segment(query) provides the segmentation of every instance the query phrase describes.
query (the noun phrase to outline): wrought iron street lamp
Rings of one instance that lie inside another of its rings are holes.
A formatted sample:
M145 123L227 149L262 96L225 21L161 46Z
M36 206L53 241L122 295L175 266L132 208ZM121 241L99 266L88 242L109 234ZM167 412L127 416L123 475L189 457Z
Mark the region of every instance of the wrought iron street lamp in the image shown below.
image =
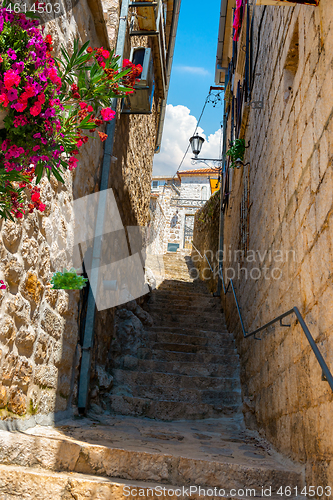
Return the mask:
M205 141L205 139L197 134L196 134L189 139L191 145L192 151L195 156L196 159L199 154L200 154L202 147L202 146Z
M194 134L189 140L193 154L194 154L194 158L191 158L193 164L196 161L204 163L209 166L209 165L205 162L210 161L214 163L217 162L221 163L222 159L221 158L217 159L209 158L197 158L201 151L202 147L202 146L205 141L205 139L197 134Z

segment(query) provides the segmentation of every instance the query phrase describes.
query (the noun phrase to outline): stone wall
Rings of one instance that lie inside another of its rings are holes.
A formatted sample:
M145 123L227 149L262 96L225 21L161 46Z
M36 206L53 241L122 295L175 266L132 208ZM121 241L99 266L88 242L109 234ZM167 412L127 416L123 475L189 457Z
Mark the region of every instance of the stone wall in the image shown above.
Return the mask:
M332 176L333 138L333 22L331 0L321 0L320 6L272 7L256 7L253 33L257 34L261 16L264 15L253 95L253 99L264 98L263 110L251 109L245 137L252 145L246 152L245 161L251 162L248 172L243 169L234 172L229 206L225 215L225 276L232 275L231 267L236 271L235 283L246 328L250 331L294 306L298 306L330 368L333 372L333 294L332 289L333 239L333 180ZM333 396L302 330L292 316L284 321L292 327L275 326L260 335L261 341L242 338L232 295L223 300L230 328L237 332L237 343L242 362L242 386L248 424L259 426L279 450L306 464L307 485L333 485L333 443L331 430L333 422ZM244 205L249 212L244 219Z
M198 277L205 282L212 293L216 292L217 288L218 266L218 254L219 232L220 220L219 216L220 212L220 191L217 191L206 203L203 207L196 212L193 238L194 248L192 248L191 257L198 271ZM212 272L206 259L205 256L206 255L214 272Z
M17 418L29 420L29 426L36 421L43 423L52 421L55 412L70 411L72 399L75 394L75 373L80 357L78 342L78 311L79 291L51 290L50 280L54 272L71 266L73 225L72 217L73 183L76 197L95 191L102 146L95 142L85 146L84 153L80 155L77 173L66 172L64 186L54 179L49 182L43 177L41 184L41 198L47 206L45 212L29 214L14 223L10 221L0 221L0 276L6 283L7 289L0 292L0 366L1 374L0 397L0 419ZM82 43L89 39L94 47L101 44L96 33L94 22L95 13L90 10L87 0L83 0L62 17L47 23L45 32L52 34L56 54L62 42L71 51L74 38L79 37Z

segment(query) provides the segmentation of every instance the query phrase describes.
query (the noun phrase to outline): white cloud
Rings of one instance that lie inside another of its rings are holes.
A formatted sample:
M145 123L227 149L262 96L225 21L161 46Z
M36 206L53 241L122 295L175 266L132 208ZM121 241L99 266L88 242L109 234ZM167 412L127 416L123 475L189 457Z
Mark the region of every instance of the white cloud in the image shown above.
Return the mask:
M179 65L177 66L175 66L174 70L179 71L185 73L193 74L202 76L206 76L212 74L208 70L202 67L187 66Z
M169 104L166 109L166 113L162 141L160 153L156 154L154 158L154 164L153 175L172 175L176 172L179 165L189 144L189 139L192 135L195 129L198 120L190 113L190 109L181 105L174 106ZM197 131L199 135L203 136L206 140L202 148L201 156L205 158L219 158L221 149L220 145L221 135L221 129L210 135L207 139L200 126ZM201 162L193 165L191 163L192 152L190 148L182 165L181 170L206 167Z

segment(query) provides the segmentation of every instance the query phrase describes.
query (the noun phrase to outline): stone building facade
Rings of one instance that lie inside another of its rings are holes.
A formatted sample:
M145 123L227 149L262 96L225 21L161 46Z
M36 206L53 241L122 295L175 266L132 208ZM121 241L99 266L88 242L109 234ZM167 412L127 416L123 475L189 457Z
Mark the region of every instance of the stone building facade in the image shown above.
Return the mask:
M329 367L333 372L333 341L332 334L333 314L332 270L333 258L333 179L332 175L333 99L333 12L330 0L321 0L318 7L297 4L273 6L264 0L258 5L243 6L243 20L238 42L232 40L232 29L234 0L222 0L220 30L216 69L217 83L225 84L225 153L229 141L244 138L247 147L244 162L250 164L232 171L226 158L222 203L224 247L223 268L224 279L233 278L246 330L251 331L294 307L298 307ZM322 379L322 371L300 326L293 315L284 320L288 327L276 324L260 335L261 340L243 338L233 296L222 294L222 304L227 316L229 328L235 331L242 364L241 378L245 414L248 425L259 428L278 449L293 459L305 464L307 485L324 486L333 484L333 446L332 435L333 395L328 383ZM207 248L203 242L202 252Z
M4 279L7 289L0 292L0 415L1 419L17 419L23 427L41 423L48 423L76 412L78 383L81 356L82 332L85 320L87 289L82 292L51 289L50 280L54 271L71 268L73 251L73 201L99 190L104 149L98 137L82 147L77 170L65 174L65 184L43 178L41 184L41 198L47 206L45 212L31 214L16 222L0 221L0 279ZM114 193L124 227L147 224L152 164L158 130L162 125L160 118L162 105L166 97L167 81L161 91L160 73L155 69L156 86L150 115L123 115L118 101L115 137L109 184ZM56 55L63 43L70 53L74 38L79 37L80 43L90 40L91 46L115 49L122 0L84 0L70 3L60 0L66 14L46 23L45 33L52 34ZM92 359L92 380L101 366L104 371L113 330L114 310L97 312L95 324L95 340ZM149 47L156 53L156 40L146 36L129 36L131 16L128 15L124 57L129 59L132 46ZM164 55L167 59L174 2L164 2L166 43Z
M178 172L176 177L168 177L156 176L152 178L151 202L150 205L151 213L150 232L149 239L151 242L151 251L155 254L163 254L169 251L174 251L186 249L190 249L193 235L194 221L194 217L199 208L205 204L218 184L218 173L216 169L205 168L205 169L188 170Z

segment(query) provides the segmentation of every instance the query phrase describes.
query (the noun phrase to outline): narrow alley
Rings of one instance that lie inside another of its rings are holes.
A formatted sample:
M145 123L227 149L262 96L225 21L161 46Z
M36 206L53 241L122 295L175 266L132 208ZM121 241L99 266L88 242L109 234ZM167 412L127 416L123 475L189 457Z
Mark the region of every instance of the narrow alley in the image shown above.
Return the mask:
M119 359L113 371L114 385L109 395L108 409L103 412L90 412L89 416L68 421L55 428L38 426L21 433L0 432L0 447L1 471L0 494L14 494L20 499L45 499L51 490L53 500L83 499L105 500L141 497L157 499L163 494L167 498L200 498L204 490L207 498L235 498L262 497L280 498L278 491L291 485L301 493L303 478L300 468L284 460L257 433L246 430L241 409L241 393L239 377L239 363L232 334L227 331L218 300L208 292L203 282L191 279L191 257L168 253L164 257L165 279L158 289L152 292L146 308L153 319L153 324L145 332L136 356L126 354ZM262 494L262 485L267 485L266 495Z

